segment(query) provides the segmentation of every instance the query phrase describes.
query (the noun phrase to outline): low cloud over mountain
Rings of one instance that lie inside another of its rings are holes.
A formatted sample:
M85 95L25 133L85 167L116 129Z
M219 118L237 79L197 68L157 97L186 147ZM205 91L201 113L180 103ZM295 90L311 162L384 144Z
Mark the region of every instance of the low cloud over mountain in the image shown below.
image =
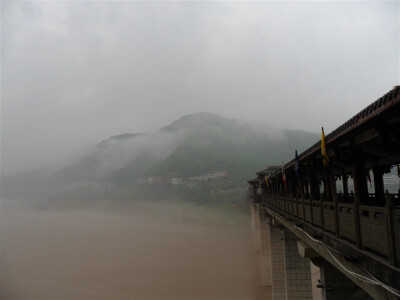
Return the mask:
M272 164L279 164L283 161L287 161L293 158L295 149L301 152L318 140L319 136L309 132L279 129L271 125L247 123L208 113L198 113L185 116L154 133L127 133L111 137L100 142L89 152L76 162L57 171L49 176L44 176L43 184L52 192L74 190L89 186L102 190L115 191L120 188L129 189L146 182L148 177L155 176L167 176L171 173L175 176L184 178L218 170L226 170L231 184L240 184L253 175L255 171ZM7 196L12 196L13 192L18 193L18 189L14 189ZM12 180L6 178L5 185Z

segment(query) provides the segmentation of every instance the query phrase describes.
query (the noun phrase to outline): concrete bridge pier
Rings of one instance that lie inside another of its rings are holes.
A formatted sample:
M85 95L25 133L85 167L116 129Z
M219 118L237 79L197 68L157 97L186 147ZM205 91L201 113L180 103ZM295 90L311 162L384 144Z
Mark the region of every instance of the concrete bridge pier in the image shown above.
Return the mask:
M369 299L373 299L370 295L363 290L346 276L326 260L322 258L312 258L312 261L320 268L321 276L319 287L322 293L322 300L338 300L347 299L352 300Z
M276 226L276 224L271 224L270 229L270 237L271 259L272 283L272 299L277 300L287 300L287 290L286 286L287 282L286 278L285 261L285 253L284 232L281 226Z
M260 216L260 229L261 235L260 233L261 249L260 254L261 276L261 282L262 286L267 286L272 287L272 274L271 257L270 224L270 220L268 217L264 217Z
M302 257L299 252L297 242L297 238L288 230L268 216L263 216L260 212L259 203L251 203L251 220L253 235L254 248L259 253L260 273L260 279L262 286L270 286L272 291L272 299L277 300L309 300L313 299L312 294L310 259L306 257Z
M250 203L251 215L252 239L253 243L253 247L257 254L258 259L258 263L260 267L260 281L261 285L267 287L271 287L272 285L271 257L270 238L269 219L261 216L259 207L259 203Z
M252 237L253 247L255 251L260 251L261 249L261 242L260 233L261 235L260 226L260 214L259 205L258 203L250 202L251 221Z
M292 234L289 230L285 228L284 230L285 254L285 267L286 275L287 297L288 300L312 300L313 298L312 288L311 275L310 259L306 257L302 257L299 252L298 247L298 240L296 236Z
M302 241L298 241L297 244L300 255L306 259L311 260L314 267L314 272L319 270L319 281L316 285L313 281L314 287L313 285L314 299L316 294L318 295L317 299L330 300L335 300L350 299L348 300L374 299L369 295L340 271L325 259L318 255L318 253ZM315 288L320 290L316 293Z
M261 217L262 224L265 224L265 231L262 230L262 237L268 235L263 233L269 231L269 240L270 254L270 269L272 288L272 300L313 300L312 292L310 259L301 256L298 250L297 239L290 231L286 229L274 220L267 217Z

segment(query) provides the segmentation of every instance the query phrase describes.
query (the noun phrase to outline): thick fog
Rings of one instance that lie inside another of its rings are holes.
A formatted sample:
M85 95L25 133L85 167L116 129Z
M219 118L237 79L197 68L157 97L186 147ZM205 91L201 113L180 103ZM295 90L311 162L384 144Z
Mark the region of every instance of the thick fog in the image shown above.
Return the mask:
M108 174L121 168L133 161L137 159L139 155L144 153L152 157L156 161L166 158L169 155L175 150L177 143L185 137L185 132L182 130L177 132L158 132L144 135L143 134L121 141L117 139L113 138L104 141L97 145L90 155L99 163L98 170L101 174Z
M329 2L321 1L277 2L85 2L1 1L2 76L1 81L1 161L3 174L60 166L78 157L98 142L112 135L129 132L134 133L155 131L186 114L206 111L241 120L267 122L276 126L318 132L323 125L328 133L399 83L399 1L351 1Z
M226 2L196 1L1 1L1 170L1 175L0 246L0 299L268 299L271 291L259 285L258 257L251 247L250 218L244 191L247 177L269 164L277 164L292 159L295 150L303 151L319 139L321 125L327 134L399 83L400 5L398 1L290 1Z

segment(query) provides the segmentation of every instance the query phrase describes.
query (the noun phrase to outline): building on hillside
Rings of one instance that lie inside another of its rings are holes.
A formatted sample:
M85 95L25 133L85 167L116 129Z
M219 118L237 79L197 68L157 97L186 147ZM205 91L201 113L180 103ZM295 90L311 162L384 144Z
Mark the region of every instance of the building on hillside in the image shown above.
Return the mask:
M227 172L225 171L215 171L212 173L202 174L202 176L201 176L203 180L220 180L227 176Z
M172 178L171 180L171 184L174 185L178 185L183 184L183 178Z
M227 175L227 171L223 170L221 171L216 171L213 173L215 176L222 177L226 177Z
M191 181L202 181L203 180L201 176L195 176L193 177L189 177L188 180Z
M162 184L171 183L171 179L163 177L148 177L147 183L151 185L152 184Z

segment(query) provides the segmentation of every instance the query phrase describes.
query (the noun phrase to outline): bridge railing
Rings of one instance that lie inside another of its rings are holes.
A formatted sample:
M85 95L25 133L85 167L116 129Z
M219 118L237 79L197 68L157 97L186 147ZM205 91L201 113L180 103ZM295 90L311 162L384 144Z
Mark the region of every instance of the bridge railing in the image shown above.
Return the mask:
M360 211L360 229L362 245L363 248L372 250L384 255L387 257L390 257L390 245L391 245L390 241L389 212L386 208L366 206L363 205L359 207Z
M262 205L264 203L275 209L286 213L325 232L333 234L352 243L361 249L373 252L387 259L395 265L400 266L400 206L390 206L398 200L399 195L387 195L387 205L383 207L364 205L357 205L354 203L337 203L329 201L315 200L311 200L300 198L285 197L267 194L263 194L261 200ZM359 216L357 217L357 209Z
M357 228L355 210L354 204L342 203L338 203L338 228L339 232L337 232L337 234L340 238L344 238L348 240L356 243L357 241Z
M326 202L324 203L323 204L323 213L324 229L327 231L334 233L336 232L335 215L335 207L334 203Z

